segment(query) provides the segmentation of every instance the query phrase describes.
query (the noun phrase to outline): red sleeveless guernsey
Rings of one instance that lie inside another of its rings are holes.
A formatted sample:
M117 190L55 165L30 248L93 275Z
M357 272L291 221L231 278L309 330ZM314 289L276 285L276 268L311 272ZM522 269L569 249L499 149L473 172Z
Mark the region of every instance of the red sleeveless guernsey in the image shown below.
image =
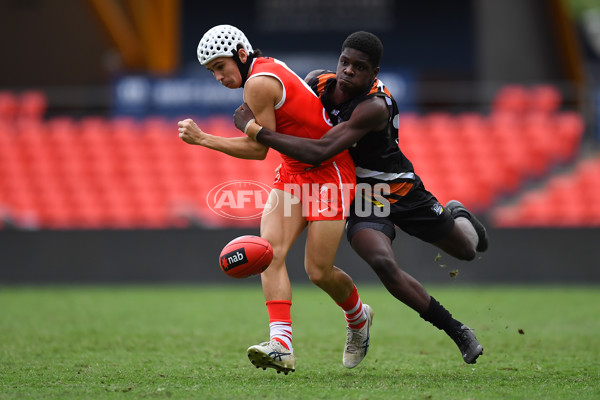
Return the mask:
M277 173L273 188L288 192L301 199L303 216L309 221L316 220L341 220L346 218L353 198L356 179L353 162L349 152L345 150L316 167L310 164L306 164L280 153L284 163ZM306 83L282 62L277 59L260 57L254 60L248 79L258 76L270 76L279 80L283 86L282 100L275 106L276 131L283 134L314 139L320 139L332 126L328 116L320 100Z
M276 131L284 134L315 139L319 139L333 126L320 100L308 85L284 63L276 59L268 57L259 57L253 61L248 79L263 75L271 76L279 80L283 86L283 98L275 107L276 125ZM281 153L285 165L291 171L302 171L315 166L300 162ZM322 164L328 164L334 161L340 161L347 158L351 160L349 153L345 150Z

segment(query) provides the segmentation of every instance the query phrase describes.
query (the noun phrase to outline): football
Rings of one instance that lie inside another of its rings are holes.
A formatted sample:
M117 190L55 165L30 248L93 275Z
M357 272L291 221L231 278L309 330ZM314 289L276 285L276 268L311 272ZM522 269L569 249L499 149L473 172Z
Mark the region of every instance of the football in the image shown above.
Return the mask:
M221 268L224 273L231 277L239 279L261 274L269 265L273 258L273 249L269 242L259 236L245 235L237 238L228 243L221 252L219 259L219 263Z

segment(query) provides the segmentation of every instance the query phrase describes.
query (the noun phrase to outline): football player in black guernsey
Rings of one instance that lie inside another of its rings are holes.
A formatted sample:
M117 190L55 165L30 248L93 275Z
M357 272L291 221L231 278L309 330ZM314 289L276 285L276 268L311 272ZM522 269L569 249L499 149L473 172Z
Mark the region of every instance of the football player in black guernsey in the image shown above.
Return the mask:
M320 99L332 122L335 126L320 139L307 139L278 133L262 127L255 122L253 114L245 104L238 108L234 116L236 127L257 141L302 162L315 165L348 148L355 164L358 187L369 185L371 191L358 191L347 224L347 238L358 255L370 265L386 288L393 296L417 312L422 318L448 334L458 346L465 363L473 364L484 351L471 328L452 317L451 313L427 292L422 284L399 267L392 246L396 226L407 233L434 245L460 260L473 260L478 252L487 251L488 241L486 229L477 218L458 201L452 200L444 206L427 190L408 159L402 152L398 144L398 107L392 95L377 77L383 46L378 37L372 33L360 31L350 34L343 44L335 73L323 70L313 71L304 79ZM378 196L377 186L384 189Z

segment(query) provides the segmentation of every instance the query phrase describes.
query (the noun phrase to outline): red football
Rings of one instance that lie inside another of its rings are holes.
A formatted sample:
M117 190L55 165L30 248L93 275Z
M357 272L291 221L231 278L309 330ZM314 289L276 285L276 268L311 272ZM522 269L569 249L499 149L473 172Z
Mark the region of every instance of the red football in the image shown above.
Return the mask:
M248 235L239 237L233 240L226 245L221 252L219 259L219 263L222 270L229 276L235 278L245 278L262 273L269 265L273 258L273 252L272 247L269 242L262 238L257 236Z

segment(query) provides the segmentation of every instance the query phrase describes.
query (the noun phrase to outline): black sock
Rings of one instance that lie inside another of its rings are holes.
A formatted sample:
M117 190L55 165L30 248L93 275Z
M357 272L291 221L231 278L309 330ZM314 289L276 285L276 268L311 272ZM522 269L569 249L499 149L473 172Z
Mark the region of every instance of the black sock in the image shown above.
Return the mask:
M430 303L428 308L426 312L420 315L424 320L429 322L440 330L444 330L448 335L452 337L454 332L459 329L462 323L453 318L450 312L443 307L438 301L431 297Z

